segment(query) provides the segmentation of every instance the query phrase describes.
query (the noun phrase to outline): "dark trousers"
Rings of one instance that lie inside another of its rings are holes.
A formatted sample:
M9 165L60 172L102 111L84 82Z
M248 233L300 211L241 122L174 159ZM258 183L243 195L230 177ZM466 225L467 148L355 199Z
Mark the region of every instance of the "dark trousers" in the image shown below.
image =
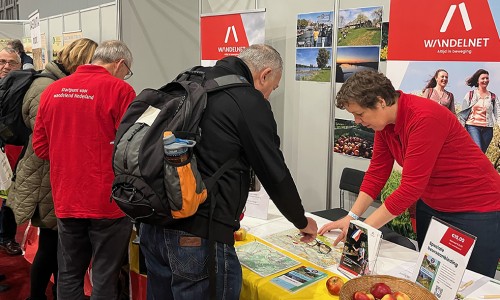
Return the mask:
M59 245L58 252L58 284L57 289L58 299L64 300L68 299L75 300L84 299L83 285L85 273L88 267L92 262L92 281L93 287L91 300L109 300L118 299L118 284L120 271L124 258L127 253L131 233L132 225L128 218L110 219L84 219L67 218L58 220Z
M52 275L54 275L53 298L56 299L57 275L58 270L57 261L58 231L46 228L40 228L38 245L38 249L32 264L30 274L30 300L44 300L48 298L45 296L46 289Z
M437 211L431 208L420 199L417 203L416 219L417 217L417 237L419 248L421 250L430 221L433 216L477 237L476 243L474 247L468 264L466 268L489 277L494 277L500 256L500 240L498 237L500 230L500 212L492 212L480 213L470 212L450 213Z
M17 229L17 225L15 219L14 214L11 208L4 205L0 211L0 243L6 243L10 241L14 241ZM0 199L1 202L6 201L1 199Z

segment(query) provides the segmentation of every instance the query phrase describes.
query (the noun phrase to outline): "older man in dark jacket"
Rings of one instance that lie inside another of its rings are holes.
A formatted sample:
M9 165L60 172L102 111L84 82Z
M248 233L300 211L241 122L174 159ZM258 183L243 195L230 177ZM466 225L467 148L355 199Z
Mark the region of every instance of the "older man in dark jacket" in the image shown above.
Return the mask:
M303 233L303 241L310 241L315 238L317 230L316 222L310 218L306 218L299 194L279 148L280 144L275 120L268 99L272 91L278 87L282 72L282 61L278 51L267 45L253 45L241 52L239 57L228 57L218 61L214 67L201 69L209 79L231 74L244 76L253 86L229 88L209 95L207 107L200 123L202 138L195 151L198 159L198 167L203 176L210 177L227 161L237 157L237 162L217 180L218 193L203 204L194 216L181 220L168 228L145 224L141 226L141 246L146 258L148 270L148 298L163 299L191 298L195 299L206 298L209 293L208 269L206 265L209 259L208 224L210 202L217 201L210 229L216 242L216 295L217 299L238 299L241 288L242 277L241 268L235 252L233 232L239 228L239 217L246 203L250 181L249 171L251 166L264 187L283 215Z

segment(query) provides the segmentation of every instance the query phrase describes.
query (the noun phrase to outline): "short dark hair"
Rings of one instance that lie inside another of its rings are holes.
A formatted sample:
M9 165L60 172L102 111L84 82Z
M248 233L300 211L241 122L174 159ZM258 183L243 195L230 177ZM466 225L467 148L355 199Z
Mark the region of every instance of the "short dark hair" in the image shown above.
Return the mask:
M24 47L22 43L19 39L12 39L14 40L10 40L7 44L9 46L19 53L23 53L25 52Z
M355 103L364 108L374 108L378 102L378 96L384 99L387 106L391 106L396 103L396 99L400 96L389 79L384 74L371 70L364 70L356 73L347 79L338 92L336 96L336 106L341 109L345 109L345 106L350 102Z

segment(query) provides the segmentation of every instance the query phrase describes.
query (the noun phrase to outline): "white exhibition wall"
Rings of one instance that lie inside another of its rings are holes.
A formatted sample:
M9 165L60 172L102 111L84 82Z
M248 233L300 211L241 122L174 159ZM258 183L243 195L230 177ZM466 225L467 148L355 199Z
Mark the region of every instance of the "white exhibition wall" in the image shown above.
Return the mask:
M98 43L105 40L117 39L117 10L115 2L110 3L75 11L40 19L40 26L41 32L46 34L49 57L52 55L52 41L53 37L60 36L67 32L82 31L84 37L92 39ZM30 29L28 21L24 21L22 25L20 34L15 38L30 37Z
M20 20L18 21L11 20L7 21L1 20L0 23L0 38L3 39L14 39L22 37L23 33L23 27L25 22Z

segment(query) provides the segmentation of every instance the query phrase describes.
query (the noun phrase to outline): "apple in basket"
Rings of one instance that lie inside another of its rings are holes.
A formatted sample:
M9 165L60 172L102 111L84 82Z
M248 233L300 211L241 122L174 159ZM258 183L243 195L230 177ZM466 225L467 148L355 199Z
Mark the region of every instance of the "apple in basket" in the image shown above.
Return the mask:
M370 288L370 292L375 298L380 299L382 299L385 295L390 294L392 294L391 288L386 284L381 282L377 283L376 283ZM386 300L390 300L388 299L383 299Z
M340 277L333 275L335 276L331 276L326 282L326 285L328 292L332 295L338 296L341 288L342 287L344 283Z
M368 293L366 293L358 291L359 292L355 292L353 296L353 300L375 300L374 296L372 294Z
M406 294L403 292L398 291L396 292L395 292L391 295L393 296L395 300L410 300L410 297Z

